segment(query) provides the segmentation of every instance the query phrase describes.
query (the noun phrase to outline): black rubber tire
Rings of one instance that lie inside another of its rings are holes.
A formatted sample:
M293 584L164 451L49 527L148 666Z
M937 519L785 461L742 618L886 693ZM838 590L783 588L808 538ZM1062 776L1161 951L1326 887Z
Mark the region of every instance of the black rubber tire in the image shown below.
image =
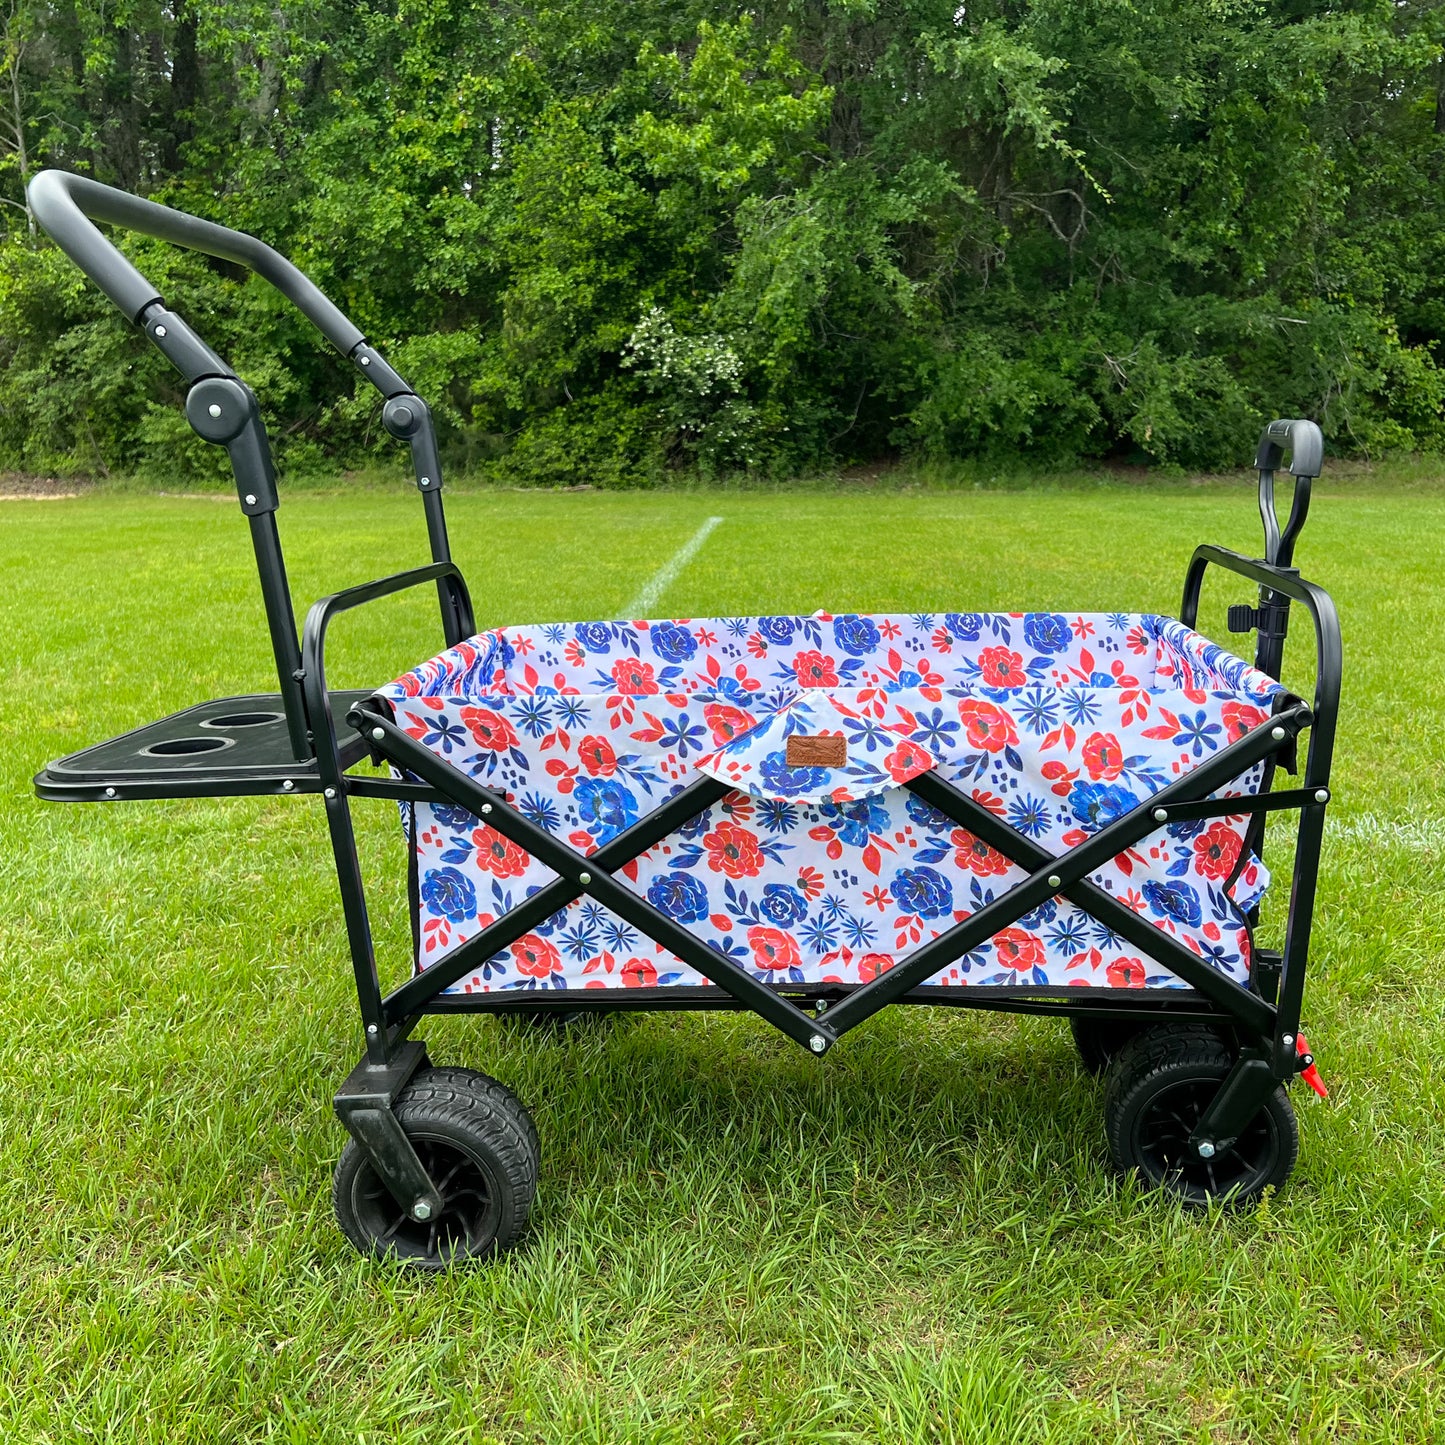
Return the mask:
M1120 1049L1109 1066L1104 1103L1106 1131L1113 1163L1123 1172L1136 1172L1147 1183L1161 1188L1192 1205L1202 1206L1217 1200L1241 1207L1259 1198L1269 1188L1280 1189L1290 1176L1298 1155L1299 1135L1294 1112L1282 1087L1276 1087L1236 1142L1211 1160L1201 1160L1185 1145L1189 1134L1234 1063L1235 1053L1214 1030L1202 1025L1165 1025L1140 1032Z
M1069 1022L1074 1043L1084 1069L1091 1075L1102 1075L1114 1055L1146 1025L1122 1019L1096 1019L1074 1015L1070 1017Z
M444 1083L457 1088L478 1090L484 1093L498 1088L504 1092L514 1108L516 1116L524 1127L534 1159L540 1163L540 1138L534 1122L529 1112L512 1093L490 1076L480 1071L460 1066L429 1065L425 1073L426 1078L433 1083Z
M419 1072L397 1098L392 1109L444 1199L436 1220L416 1223L395 1201L356 1142L349 1139L337 1164L333 1182L333 1206L342 1232L361 1253L433 1272L490 1259L514 1247L524 1232L537 1188L540 1154L537 1132L528 1112L508 1089L485 1074L462 1068L428 1068Z

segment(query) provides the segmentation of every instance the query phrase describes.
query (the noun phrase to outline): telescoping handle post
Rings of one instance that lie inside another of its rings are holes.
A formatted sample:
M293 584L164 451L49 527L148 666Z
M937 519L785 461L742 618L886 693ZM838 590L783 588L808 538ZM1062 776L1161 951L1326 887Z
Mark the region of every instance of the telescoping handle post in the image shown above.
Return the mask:
M1323 458L1323 436L1318 426L1310 420L1273 420L1263 429L1255 461L1259 476L1259 506L1265 534L1265 563L1297 576L1292 564L1295 544L1308 514L1313 481L1321 473ZM1227 625L1233 633L1257 629L1256 668L1278 679L1288 629L1290 597L1266 585L1260 585L1257 607L1231 606ZM1289 474L1294 478L1293 495L1287 520L1281 525L1276 503L1275 478L1288 451L1290 458Z
M266 280L302 312L386 399L382 422L390 434L409 443L418 486L423 495L432 558L437 564L451 561L441 497L442 483L434 425L429 408L368 342L364 334L297 267L258 239L69 173L47 169L34 176L26 191L37 222L66 254L153 343L190 384L185 412L197 435L228 450L242 509L249 521L292 750L298 760L314 756L301 681L301 663L294 613L274 514L279 503L270 447L254 392L164 302L158 291L93 223L104 222L242 265ZM439 584L439 598L448 645L461 641L472 628L455 589Z

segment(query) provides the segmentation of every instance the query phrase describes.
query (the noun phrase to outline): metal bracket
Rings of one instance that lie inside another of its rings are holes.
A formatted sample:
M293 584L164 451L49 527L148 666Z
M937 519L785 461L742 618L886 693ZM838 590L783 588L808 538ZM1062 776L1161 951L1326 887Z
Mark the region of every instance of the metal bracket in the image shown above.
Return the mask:
M436 1218L443 1201L392 1110L393 1103L417 1071L430 1063L424 1043L414 1040L407 1042L386 1064L373 1064L363 1059L348 1077L334 1098L335 1113L367 1156L396 1202L416 1220Z
M1267 1061L1256 1053L1244 1053L1236 1062L1196 1125L1188 1141L1201 1158L1212 1158L1217 1152L1229 1148L1253 1119L1279 1081Z

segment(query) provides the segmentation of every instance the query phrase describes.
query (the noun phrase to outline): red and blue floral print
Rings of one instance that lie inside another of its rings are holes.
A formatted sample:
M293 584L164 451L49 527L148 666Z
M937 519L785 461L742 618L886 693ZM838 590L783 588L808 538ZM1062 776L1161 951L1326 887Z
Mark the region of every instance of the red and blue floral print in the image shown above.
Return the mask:
M866 982L1019 882L1024 872L901 786L931 769L1049 850L1062 854L1267 718L1279 685L1175 620L1142 614L953 614L900 616L829 615L538 625L487 632L432 659L380 692L408 734L509 799L533 821L588 855L705 772L734 790L617 875L652 904L757 976L781 984ZM1167 825L1092 874L1094 881L1233 979L1248 977L1251 942L1244 915L1263 893L1269 875L1245 847L1246 816ZM551 880L553 873L460 806L417 804L409 823L418 876L418 967L426 968ZM596 902L583 897L456 984L453 991L701 985L707 980ZM1178 987L1180 981L1074 905L1055 897L935 977L932 984ZM1218 796L1254 793L1264 773L1257 765Z

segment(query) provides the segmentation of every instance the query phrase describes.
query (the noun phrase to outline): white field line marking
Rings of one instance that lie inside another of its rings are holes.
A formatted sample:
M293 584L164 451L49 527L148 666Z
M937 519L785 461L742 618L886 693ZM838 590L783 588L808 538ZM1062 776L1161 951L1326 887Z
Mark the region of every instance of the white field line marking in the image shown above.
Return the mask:
M629 604L625 615L627 619L647 619L665 592L700 549L710 534L724 519L718 515L707 519L687 542L658 570Z
M1363 814L1334 825L1335 830L1349 838L1419 851L1445 850L1445 819L1424 818L1396 821L1369 814ZM1327 823L1326 836L1332 830Z

